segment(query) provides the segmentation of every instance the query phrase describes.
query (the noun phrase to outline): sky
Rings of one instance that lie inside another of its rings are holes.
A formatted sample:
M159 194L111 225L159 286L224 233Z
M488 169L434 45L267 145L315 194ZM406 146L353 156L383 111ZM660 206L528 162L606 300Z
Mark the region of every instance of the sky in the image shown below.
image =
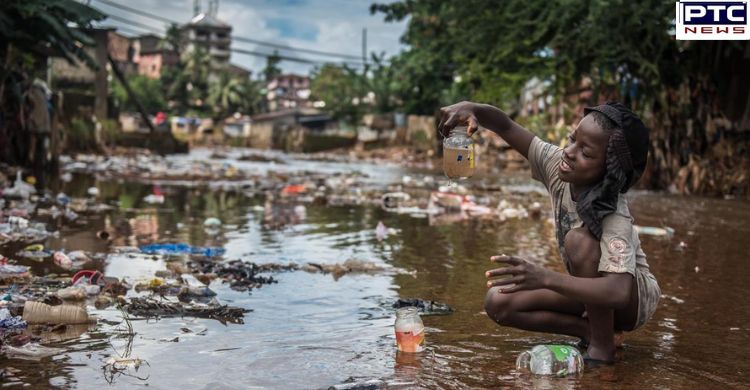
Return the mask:
M369 5L376 0L220 0L218 9L217 18L233 26L232 35L288 46L351 55L361 58L362 50L362 29L367 28L367 53L384 53L388 56L396 54L406 48L399 40L406 27L406 22L386 23L382 14L370 15ZM110 6L99 0L89 0L90 5L106 13L135 22L130 24L121 20L108 19L99 24L100 26L117 27L119 32L131 36L141 33L164 31L167 23ZM193 17L193 0L109 0L141 11L185 23ZM257 73L266 65L266 58L232 52L230 62ZM291 50L279 50L279 54L321 62L326 61L348 61L341 58L323 56ZM280 66L285 73L307 74L315 65L289 61L281 61ZM272 54L274 48L233 40L232 48ZM205 12L208 8L208 0L201 0L201 10ZM379 0L385 4L393 0Z

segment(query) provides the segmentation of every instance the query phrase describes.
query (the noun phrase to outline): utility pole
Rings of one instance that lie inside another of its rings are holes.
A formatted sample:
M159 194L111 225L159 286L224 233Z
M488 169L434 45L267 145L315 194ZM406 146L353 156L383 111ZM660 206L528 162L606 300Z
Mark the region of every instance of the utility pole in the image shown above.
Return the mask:
M362 58L365 65L367 64L367 28L363 28L362 37Z

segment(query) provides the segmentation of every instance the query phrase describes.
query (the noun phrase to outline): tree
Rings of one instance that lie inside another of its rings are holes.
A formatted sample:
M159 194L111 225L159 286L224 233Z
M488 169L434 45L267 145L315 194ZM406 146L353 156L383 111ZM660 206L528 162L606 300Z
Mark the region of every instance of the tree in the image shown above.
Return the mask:
M673 3L654 0L639 1L615 0L572 0L568 1L524 0L446 2L435 0L406 0L385 4L373 4L370 12L383 14L386 21L409 20L402 40L409 48L390 61L401 85L397 92L408 113L430 114L442 105L465 98L501 106L513 112L524 84L534 76L548 83L548 93L570 122L579 111L569 109L599 103L607 99L620 100L640 113L652 128L654 171L646 178L650 185L661 189L674 184L680 190L685 182L691 182L689 191L724 193L748 192L748 176L729 169L710 169L730 155L734 164L745 166L748 162L741 151L748 146L741 135L731 135L743 115L734 100L747 98L737 86L749 83L747 74L737 70L750 65L743 55L749 44L738 41L676 41L671 33L675 12ZM591 93L580 94L583 87ZM731 114L734 122L724 120Z
M367 84L363 76L345 65L341 66L330 64L326 64L314 70L312 75L311 90L312 99L325 102L325 107L335 119L343 120L355 126L359 121L366 108L362 99L367 93Z
M147 113L153 114L159 111L163 111L167 109L166 99L164 95L164 89L159 79L154 79L141 75L129 76L127 80L136 98L140 101ZM113 82L111 88L112 97L119 103L121 109L132 111L137 110L137 105L130 97L120 82Z
M170 50L180 53L183 46L184 40L182 30L176 23L172 23L167 27L164 40L168 45Z
M234 77L227 72L221 72L217 80L210 85L209 90L208 104L212 107L214 118L218 120L223 119L227 116L235 112L239 112L247 114L251 114L259 110L261 97L259 84L248 79L242 79Z
M191 78L189 74L185 72L183 67L178 66L163 67L160 79L161 83L164 89L165 97L168 103L169 107L179 114L183 116L190 106L190 97L188 89Z
M268 56L267 59L266 65L262 72L264 76L266 81L270 81L275 77L281 74L282 72L278 65L281 61L281 57L279 56L278 51L274 51L272 55Z
M45 162L46 158L31 155L30 149L43 152L43 148L28 146L35 145L38 139L32 138L26 128L27 122L23 120L24 92L29 86L34 76L34 71L44 70L46 57L51 55L62 56L72 63L80 61L95 69L98 65L84 49L94 45L94 40L84 31L92 26L92 22L103 19L105 15L95 9L74 0L5 0L0 3L0 83L0 109L4 118L0 123L0 160L14 164L33 166L40 183L44 183Z
M72 63L78 60L82 61L95 68L95 62L81 47L94 45L94 41L82 29L90 28L92 22L104 19L105 15L97 10L73 0L7 0L0 3L0 57L5 59L9 45L13 45L21 50L36 51L42 50L45 44L49 44L52 49Z
M166 91L166 98L179 114L183 114L193 108L202 109L204 104L207 100L209 92L209 85L208 81L211 70L211 58L207 51L198 47L182 58L179 65L175 67L165 67L162 72L160 79Z

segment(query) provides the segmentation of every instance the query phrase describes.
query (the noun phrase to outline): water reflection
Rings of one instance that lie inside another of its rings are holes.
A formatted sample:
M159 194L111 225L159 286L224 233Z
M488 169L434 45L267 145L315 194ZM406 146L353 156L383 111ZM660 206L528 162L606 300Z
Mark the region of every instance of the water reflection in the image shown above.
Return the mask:
M726 356L742 356L750 338L747 327L750 304L745 298L744 238L749 234L750 205L742 202L669 197L635 192L630 207L639 224L656 227L666 224L678 231L671 242L643 236L643 247L665 295L653 320L642 329L627 335L616 367L586 371L582 377L557 379L520 376L515 370L516 354L536 344L574 342L569 338L518 331L494 325L481 310L485 292L484 271L492 266L487 258L498 253L514 253L562 271L548 225L544 220L510 220L503 223L468 219L443 223L388 213L378 208L363 206L332 207L264 197L247 196L240 191L220 191L207 186L184 187L161 185L165 203L153 205L144 201L155 187L127 182L98 182L91 177L77 175L65 190L71 196L84 196L89 185L99 186L101 200L120 206L114 212L84 217L88 224L64 229L60 238L47 241L47 247L107 252L112 245L138 245L155 241L171 241L203 246L223 246L227 251L224 259L241 259L258 263L340 263L353 258L416 271L416 275L367 274L332 276L299 272L274 274L279 283L254 290L251 294L236 292L217 280L210 286L224 302L252 309L243 325L222 325L210 320L179 318L134 322L133 355L149 362L147 385L159 388L187 383L200 387L216 385L218 377L225 387L318 388L340 383L350 377L361 379L382 378L395 388L641 388L644 382L659 388L716 387L744 387L745 363ZM116 354L109 342L122 318L117 309L90 310L104 320L95 328L49 342L66 348L65 354L33 364L13 360L0 363L0 367L18 369L16 376L36 387L99 387L107 384L100 367ZM449 303L456 311L448 316L423 318L427 331L427 350L417 355L396 352L393 334L394 313L383 303L398 297L416 297ZM159 256L136 256L123 253L110 255L100 269L110 276L145 279L166 268L169 259ZM379 220L396 232L379 241L374 232ZM221 219L222 228L207 232L202 223L209 217ZM124 387L145 384L136 379L119 377L115 384ZM33 271L40 274L59 271L47 265L36 263ZM102 229L113 233L109 242L96 237ZM114 340L115 347L122 349L123 340Z

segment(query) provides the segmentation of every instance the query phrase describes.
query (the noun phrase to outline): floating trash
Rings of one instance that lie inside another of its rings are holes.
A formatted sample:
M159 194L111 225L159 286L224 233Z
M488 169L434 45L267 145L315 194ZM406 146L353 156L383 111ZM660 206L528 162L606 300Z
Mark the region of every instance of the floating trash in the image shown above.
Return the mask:
M194 246L184 243L177 243L175 244L153 244L142 246L139 249L144 253L149 254L172 255L202 255L208 257L214 257L223 255L225 252L225 248L215 247L202 247Z

